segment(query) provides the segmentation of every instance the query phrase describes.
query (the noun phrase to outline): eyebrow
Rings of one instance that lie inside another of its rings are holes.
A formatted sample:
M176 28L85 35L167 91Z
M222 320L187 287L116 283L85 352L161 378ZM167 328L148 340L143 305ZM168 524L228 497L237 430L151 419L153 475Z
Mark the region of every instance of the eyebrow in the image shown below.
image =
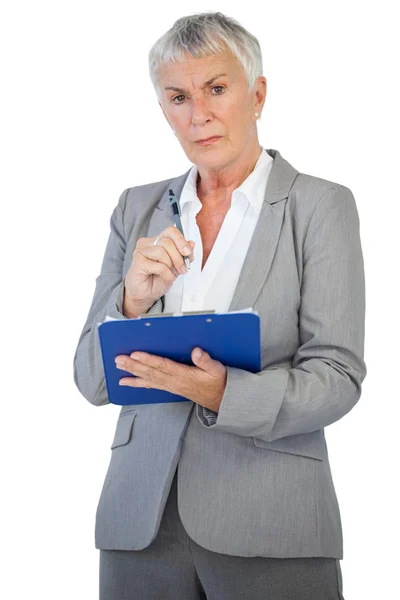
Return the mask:
M214 80L215 80L220 77L225 76L228 74L222 73L216 75L207 81L205 82L204 86L201 87L205 88L204 87L212 84ZM176 87L170 86L163 89L168 90L170 90L178 92L185 92L186 90Z

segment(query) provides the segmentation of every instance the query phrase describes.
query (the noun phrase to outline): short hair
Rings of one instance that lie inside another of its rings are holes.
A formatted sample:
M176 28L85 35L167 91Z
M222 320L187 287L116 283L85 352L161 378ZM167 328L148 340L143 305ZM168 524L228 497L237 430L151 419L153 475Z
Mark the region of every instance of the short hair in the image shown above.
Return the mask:
M256 37L249 32L239 23L234 19L219 12L201 12L179 18L167 32L157 40L151 48L148 57L150 77L159 100L162 94L159 83L159 70L163 64L184 62L186 53L195 58L217 55L229 50L235 55L243 67L250 93L257 78L263 75L262 57L260 45Z

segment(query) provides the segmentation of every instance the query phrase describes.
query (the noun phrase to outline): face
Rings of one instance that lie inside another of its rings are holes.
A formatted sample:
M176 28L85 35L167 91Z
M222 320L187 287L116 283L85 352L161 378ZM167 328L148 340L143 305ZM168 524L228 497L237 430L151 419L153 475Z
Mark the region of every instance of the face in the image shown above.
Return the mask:
M241 63L229 52L216 56L210 56L198 59L188 56L184 63L164 65L159 74L161 93L160 105L167 120L176 134L189 160L198 166L211 169L219 169L227 166L258 147L255 111L261 113L266 94L266 77L258 77L254 90L249 94L248 84ZM197 141L218 135L218 139L201 143Z

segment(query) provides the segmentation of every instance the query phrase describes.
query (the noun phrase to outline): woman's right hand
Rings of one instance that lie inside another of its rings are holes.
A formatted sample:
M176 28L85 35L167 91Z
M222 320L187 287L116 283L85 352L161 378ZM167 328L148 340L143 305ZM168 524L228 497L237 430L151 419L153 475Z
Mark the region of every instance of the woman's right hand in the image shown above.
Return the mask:
M157 236L147 238L143 237L138 240L134 251L131 265L125 278L124 307L128 307L129 313L138 315L148 311L151 306L169 290L179 275L187 270L184 260L184 256L189 256L190 262L194 260L193 250L195 245L193 241L187 242L179 229L174 226L170 226ZM189 251L184 250L184 246L189 246ZM158 237L159 239L155 247L154 243Z

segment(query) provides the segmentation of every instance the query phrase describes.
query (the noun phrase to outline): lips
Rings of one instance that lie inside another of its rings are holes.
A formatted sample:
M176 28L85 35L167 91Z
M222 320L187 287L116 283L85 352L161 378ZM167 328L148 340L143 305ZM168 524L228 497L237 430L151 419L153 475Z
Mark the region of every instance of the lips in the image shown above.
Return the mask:
M203 139L197 140L196 143L200 143L211 142L221 138L221 136L211 136L211 137Z

